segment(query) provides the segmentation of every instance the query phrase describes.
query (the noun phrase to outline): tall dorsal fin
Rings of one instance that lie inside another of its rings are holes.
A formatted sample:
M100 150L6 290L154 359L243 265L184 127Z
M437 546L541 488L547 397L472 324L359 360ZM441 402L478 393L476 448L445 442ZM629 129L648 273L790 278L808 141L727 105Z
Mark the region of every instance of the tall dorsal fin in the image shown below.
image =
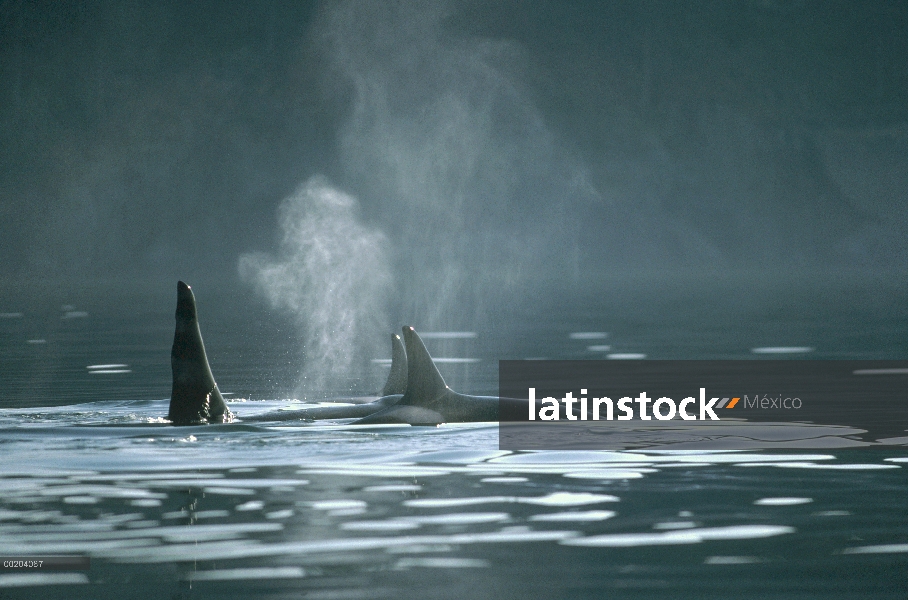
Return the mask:
M400 404L420 405L434 400L449 389L420 338L416 333L413 327L405 326L403 330L404 341L406 346L408 375L406 392Z
M382 396L386 396L400 394L405 394L407 388L408 370L408 365L407 356L400 336L396 334L391 334L392 350L391 369L387 380L380 394Z
M171 357L173 380L171 399L168 417L175 425L193 424L209 422L222 422L231 420L232 415L226 406L214 380L208 361L198 323L195 299L190 287L180 280L177 285L178 297L175 319L176 325Z

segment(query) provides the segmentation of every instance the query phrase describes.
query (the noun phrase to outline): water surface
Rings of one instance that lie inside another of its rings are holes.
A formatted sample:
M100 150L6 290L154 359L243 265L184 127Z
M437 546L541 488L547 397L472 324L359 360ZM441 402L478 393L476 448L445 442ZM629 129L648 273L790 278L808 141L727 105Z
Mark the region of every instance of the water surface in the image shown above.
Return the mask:
M276 321L219 314L200 302L201 320L214 372L240 422L224 425L174 428L166 424L172 306L127 313L87 298L82 302L38 309L5 301L0 326L4 404L0 420L0 554L81 554L93 558L90 571L0 573L0 598L255 597L275 598L668 597L905 598L908 591L908 521L905 517L907 449L896 440L855 446L845 423L821 436L825 444L756 445L737 451L683 450L656 445L607 451L500 452L496 424L455 424L438 427L352 427L343 423L243 423L241 417L301 405L291 392L297 353ZM667 314L656 304L610 313L594 303L512 323L437 331L425 341L434 355L451 360L438 364L455 390L494 394L497 358L590 358L630 352L656 358L760 358L767 348L805 349L818 358L906 358L898 339L905 332L898 310L837 309L832 301L811 308L815 318L797 317L798 311L718 312L711 326L697 310ZM379 385L386 368L377 355L367 387Z

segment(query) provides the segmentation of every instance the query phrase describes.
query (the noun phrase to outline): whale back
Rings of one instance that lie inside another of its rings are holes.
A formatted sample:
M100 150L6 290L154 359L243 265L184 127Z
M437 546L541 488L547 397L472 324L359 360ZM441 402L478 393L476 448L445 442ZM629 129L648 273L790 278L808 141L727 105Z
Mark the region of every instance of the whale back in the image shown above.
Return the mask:
M179 280L176 314L176 324L171 356L173 383L168 419L175 425L180 425L231 421L232 416L223 399L211 372L199 327L195 299L190 287Z
M449 422L473 422L498 420L499 408L499 399L495 397L471 396L455 392L448 387L420 338L412 327L404 327L403 334L406 347L408 379L406 392L398 403L358 420L353 424L366 425L389 424L434 425Z
M387 380L383 388L380 393L382 397L401 394L405 394L407 388L408 372L408 364L406 351L399 335L391 334L392 350L391 369Z

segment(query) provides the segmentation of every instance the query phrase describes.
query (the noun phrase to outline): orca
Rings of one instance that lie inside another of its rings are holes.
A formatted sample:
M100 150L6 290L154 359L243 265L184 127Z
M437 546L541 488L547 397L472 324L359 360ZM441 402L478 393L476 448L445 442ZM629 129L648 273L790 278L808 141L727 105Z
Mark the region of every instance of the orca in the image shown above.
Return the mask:
M458 393L448 387L414 327L403 327L403 344L399 335L392 335L392 363L390 373L379 397L337 399L344 403L337 406L319 406L290 411L274 411L241 420L245 422L333 419L359 419L352 424L372 425L383 424L437 425L449 422L493 422L499 420L499 406L509 413L513 403L515 410L526 411L526 401L488 396L474 396ZM168 418L173 425L193 425L209 423L229 423L237 420L237 415L228 409L211 372L199 326L195 298L190 286L179 280L177 287L176 327L171 355L173 382Z
M237 415L228 409L214 379L208 361L198 322L195 297L189 285L179 280L177 287L176 325L171 357L173 380L171 399L167 418L174 425L194 425L210 423L228 423L237 420ZM344 403L337 406L321 406L293 411L277 411L243 419L243 421L262 421L360 418L393 405L401 399L406 389L408 376L408 363L404 347L399 335L392 334L392 362L389 375L379 397L342 398L336 400Z
M448 387L420 338L413 327L403 327L403 335L406 347L408 376L406 391L401 399L394 405L376 412L353 423L363 425L389 424L432 425L453 422L493 422L499 420L499 407L501 403L521 402L525 412L526 401L488 396L474 396L458 393Z
M171 356L171 362L173 379L171 399L167 418L175 425L188 425L210 423L225 423L233 421L235 417L227 407L213 377L208 361L199 327L195 298L191 288L180 280L177 285L177 304L175 316L176 324Z

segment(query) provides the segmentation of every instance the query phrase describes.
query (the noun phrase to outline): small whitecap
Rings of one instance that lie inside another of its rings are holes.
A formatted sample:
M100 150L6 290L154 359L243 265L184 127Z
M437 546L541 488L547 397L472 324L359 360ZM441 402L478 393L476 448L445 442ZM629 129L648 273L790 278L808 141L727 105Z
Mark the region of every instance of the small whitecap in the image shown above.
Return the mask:
M152 484L157 481L161 481L162 476L171 479L190 479L199 477L203 475L206 477L223 477L223 475L212 473L193 473L189 474L175 473L169 473L165 474L153 472L149 474L136 473L132 474L128 473L118 474L92 474L84 476L74 477L72 479L89 482L107 482L112 481L116 482L127 481L147 481Z
M339 499L335 500L314 501L308 505L315 510L328 510L351 509L363 509L367 507L367 503L361 500L345 499Z
M589 522L605 520L614 517L617 513L614 511L598 510L596 511L573 511L532 515L529 520L533 521L556 522Z
M161 500L153 498L141 498L130 501L130 505L138 507L156 507L162 504Z
M704 564L711 565L732 565L753 564L762 562L759 558L747 556L710 556L705 559Z
M766 506L785 506L805 504L813 502L813 499L809 498L791 497L768 497L766 498L759 499L754 502L755 505Z
M612 353L605 356L609 359L618 360L641 360L646 358L646 353Z
M587 340L604 339L609 335L605 332L574 332L569 334L569 338L575 340Z
M417 529L421 524L411 520L407 521L398 519L389 519L391 520L353 521L345 522L340 525L342 530L357 531L399 531Z
M490 451L480 450L446 450L442 451L423 452L415 456L415 459L421 463L435 463L468 464L489 460L509 455L510 451L494 450Z
M898 544L888 544L863 546L847 548L842 551L843 554L875 554L898 553L908 553L908 543L902 543Z
M560 541L574 537L578 534L573 531L534 531L524 527L504 528L499 532L479 533L468 533L451 535L446 538L453 544L499 543L516 543Z
M613 534L567 539L559 543L566 545L588 547L627 547L657 545L685 544L699 543L703 540L693 533L670 532L672 533L639 533Z
M453 547L447 544L411 543L388 547L385 551L389 554L424 554L432 552L449 552L453 550Z
M283 525L279 523L237 523L207 524L201 525L196 523L189 527L185 526L174 526L160 527L152 530L135 532L138 535L159 537L173 543L232 540L241 538L244 534L253 533L269 533L283 530Z
M420 499L406 500L403 504L407 506L440 508L460 506L466 506L493 503L522 503L549 506L575 506L605 502L614 502L619 500L616 496L587 493L563 492L556 492L543 496L535 497L496 496L435 499Z
M813 513L814 516L828 517L845 516L850 516L853 514L849 511L845 510L830 510L826 511L821 511Z
M427 477L451 474L451 470L413 465L369 465L346 466L339 465L335 466L321 466L301 469L296 473L303 474L358 476L392 478Z
M472 339L477 337L477 333L470 331L440 331L436 332L424 332L418 335L423 339Z
M800 455L796 454L771 454L724 452L698 455L678 456L671 457L673 462L694 462L723 463L733 463L737 466L746 466L750 464L758 464L763 465L794 462L805 463L812 461L834 460L835 456L831 455L809 454Z
M646 461L650 457L640 454L606 451L568 450L564 451L555 451L533 452L514 454L493 459L489 461L497 466L501 464L553 464L564 463L568 464L606 462L626 462L631 461L636 462L641 460Z
M367 513L365 508L346 508L344 509L337 509L331 510L326 513L328 516L337 517L356 516Z
M130 513L126 514L102 514L97 518L101 521L109 523L121 523L133 520L142 519L144 515L141 513Z
M489 567L490 563L486 560L482 559L478 559L447 557L410 557L399 559L395 565L395 568L402 569L417 567L430 568L482 568Z
M498 512L499 513L454 513L428 516L418 517L407 517L402 520L412 521L419 524L438 525L458 525L488 523L505 521L510 518L510 514Z
M616 502L620 499L615 496L581 492L555 492L539 497L517 497L507 501L546 506L576 506L606 502Z
M457 498L435 499L421 499L407 500L402 503L406 506L432 508L443 508L484 504L493 503L501 503L516 502L516 498L512 497L498 496L489 496L487 497L473 497Z
M25 341L27 342L25 343L32 344L45 344L47 343L46 339L29 339Z
M386 485L366 486L362 491L371 492L410 492L422 490L422 486L417 484L390 484Z
M690 521L673 521L669 522L661 522L653 525L653 529L660 530L670 530L691 529L696 527L697 523Z
M751 352L755 354L788 354L809 353L814 351L814 347L798 346L793 346L789 347L785 346L777 346L775 347L760 347L752 348Z
M157 540L148 538L147 531L138 530L132 531L119 530L120 536L132 536L128 539L98 539L89 533L82 535L75 534L61 540L55 538L51 541L34 541L8 542L4 543L2 549L5 554L51 555L94 554L107 551L119 551L125 548L142 547L159 544Z
M232 488L271 488L277 486L296 486L309 484L307 480L298 479L225 479L213 477L207 478L163 479L156 481L150 481L145 484L151 487L166 488L207 487L206 486Z
M687 530L695 532L704 540L722 540L755 539L795 533L794 527L775 525L732 525L734 526L717 527Z
M60 511L32 510L27 510L23 511L0 509L0 520L9 521L17 521L21 523L39 523L55 521L62 516ZM45 501L47 499L36 497L25 497L25 503L28 504L35 502Z
M643 471L650 472L655 472L655 469L628 470L612 469L597 469L593 470L588 470L568 472L563 474L565 478L603 480L614 479L623 480L641 478L643 477Z
M809 462L799 462L801 461L789 462L782 461L778 462L757 462L738 465L750 467L769 466L783 468L797 468L808 469L831 470L873 470L901 468L897 465L873 464L820 464Z
M512 476L504 476L500 477L486 477L481 479L480 481L486 483L518 483L527 482L528 478L524 477Z
M67 504L95 504L99 502L99 500L97 497L89 496L67 496L63 498L63 502Z
M255 495L255 489L236 487L218 487L210 486L202 488L202 491L207 494L218 495Z
M191 514L198 519L215 518L225 518L230 516L230 511L224 510L216 509L218 510L211 510L197 511Z
M94 374L117 374L129 373L133 372L129 369L96 369L88 372Z
M887 458L883 460L889 462L904 463L908 463L908 457L897 457L893 458Z
M224 569L192 572L186 577L186 581L225 581L259 579L284 579L301 578L305 576L305 572L301 567L270 567L248 568Z
M230 515L229 511L223 510L210 510L191 512L184 510L179 511L166 512L161 515L161 519L172 519L190 517L190 516L196 519L219 518L227 517Z
M785 526L763 525L739 525L735 526L678 530L659 533L643 533L609 534L563 540L561 544L592 547L624 547L658 545L688 544L699 543L709 540L721 540L754 539L793 533L795 528Z
M275 520L284 519L292 517L296 513L291 509L283 509L281 510L265 513L265 518Z
M0 319L11 319L22 318L24 315L20 312L2 312L0 315Z
M93 370L101 369L105 370L114 369L120 369L125 368L129 366L128 364L115 364L102 364L90 365L86 366L86 369Z
M76 585L89 583L88 577L84 574L80 573L13 573L9 574L0 574L0 588L36 586L45 585Z
M241 511L245 511L260 510L264 508L264 502L255 500L244 503L236 506L234 510Z
M443 364L465 364L476 363L480 362L480 359L476 358L443 357L438 357L432 359L434 363Z
M203 542L189 541L185 543L179 543L156 546L118 549L110 552L96 552L100 556L121 563L158 563L203 561L237 559L262 555L262 546L245 539L226 540Z
M607 352L612 349L611 345L592 345L587 347L588 350L594 352Z
M154 520L138 520L134 521L130 521L125 524L127 528L134 529L141 529L156 528L160 526L160 521Z

